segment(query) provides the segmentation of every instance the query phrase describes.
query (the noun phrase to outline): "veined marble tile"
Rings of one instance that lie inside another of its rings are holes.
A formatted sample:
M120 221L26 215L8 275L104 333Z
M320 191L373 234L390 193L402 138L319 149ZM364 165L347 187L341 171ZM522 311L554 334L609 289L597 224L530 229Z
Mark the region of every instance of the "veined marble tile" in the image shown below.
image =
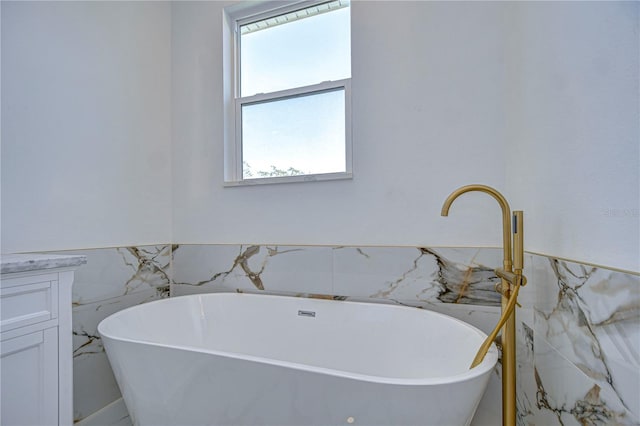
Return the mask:
M636 417L640 415L640 399L638 395L640 379L640 276L575 263L540 257L535 260L537 264L534 273L539 290L535 316L535 329L547 342L602 388L618 396L620 403Z
M214 245L183 245L174 250L174 278L171 295L180 295L216 291L260 291L302 294L324 294L345 297L380 299L418 305L426 301L437 301L445 303L499 305L500 296L494 291L496 278L492 267L485 266L483 262L496 262L497 249L441 249L447 256L430 249L393 247L330 247Z
M516 388L517 426L535 426L536 416L539 412L536 399L537 387L534 378L534 330L525 323L519 321L516 325L517 329L516 342L516 359L517 371Z
M262 274L266 287L274 291L289 292L299 292L317 294L335 294L333 283L332 264L332 249L328 247L298 247L276 246L267 246L263 248L266 251L264 261L265 268Z
M430 250L446 260L451 264L455 264L459 269L463 269L471 267L484 271L495 271L495 269L503 267L503 250L500 248L436 248ZM519 313L524 309L533 309L536 298L536 292L535 285L530 285L526 284L519 289L518 301L521 306L517 308ZM523 273L530 283L532 277L533 269L534 256L525 252L524 259L524 268ZM491 291L494 287L498 280L492 272L489 277L492 284ZM489 305L499 305L500 296L494 295L495 299ZM533 324L533 318L531 314L531 327Z
M148 290L136 292L128 295L89 304L80 305L73 308L73 343L74 395L74 419L79 420L97 411L120 397L120 392L116 383L97 329L99 322L110 315L128 307L159 299L160 295L153 288Z
M416 301L435 298L439 293L439 288L432 278L437 267L433 257L416 248L368 247L335 247L333 251L333 265L334 293L343 296L366 298L387 299L406 301Z
M319 247L235 245L225 246L217 245L195 246L180 246L174 253L174 272L173 295L180 295L216 291L264 291L278 293L290 293L331 294L333 289L331 248Z
M518 338L518 425L637 425L640 402L640 276L525 254L525 271L529 284L521 289L519 300L523 307L517 310ZM464 320L488 333L498 320L500 296L493 290L498 280L493 269L503 266L501 249L374 247L297 247L237 245L184 245L173 247L173 270L172 295L219 291L239 291L307 295L321 294L340 299L375 301L414 306L435 310ZM127 306L166 296L171 258L171 246L146 247L79 251L88 257L88 264L78 271L74 288L74 367L80 374L76 387L76 414L78 419L111 402L117 390L95 329L100 319ZM500 394L490 389L484 399L492 407ZM492 424L483 413L473 424ZM499 382L499 369L493 380Z
M498 252L492 249L466 249L424 249L435 259L437 266L435 274L435 281L441 286L441 291L437 298L441 302L446 303L499 306L501 297L495 290L495 286L499 279L494 272L495 268L502 264L486 266L485 261L496 262L495 257ZM463 253L467 256L460 260Z
M75 306L73 310L73 353L74 359L90 354L99 353L104 351L100 337L97 331L97 327L100 321L114 313L126 308L148 302L160 299L157 293L151 289L146 291L134 293L125 297L119 297L90 304Z
M449 263L456 264L458 268L462 269L470 267L485 271L495 271L495 269L503 267L503 250L500 248L437 248L431 250L441 257L447 259ZM523 273L529 282L520 288L518 298L518 302L521 306L517 307L517 315L518 321L523 320L533 328L533 308L535 304L537 295L535 283L532 282L534 263L534 255L524 253L524 268ZM492 284L488 291L493 290L498 281L494 273L490 273L489 279ZM499 306L500 302L500 296L493 294L491 299L496 298L487 305L495 306Z
M73 289L74 408L74 419L79 420L90 415L117 399L120 394L97 331L97 326L100 321L113 313L128 307L169 296L171 253L171 245L154 246L128 247L85 250L73 252L87 256L87 264L76 271Z
M503 251L499 248L484 248L462 247L457 248L453 247L444 247L442 248L432 248L431 250L448 259L448 261L458 265L471 265L492 270L503 266Z
M110 364L105 353L103 352L81 357L82 358L74 359L73 369L74 373L74 398L73 407L74 421L79 421L93 414L119 398L121 394L112 372Z
M151 289L157 292L159 296L169 297L170 275L171 245L161 245L159 246L148 246L96 249L67 252L87 256L87 264L77 270L75 276L72 295L74 306L93 303Z
M611 389L603 388L595 381L586 375L551 346L538 333L534 332L535 339L534 354L534 369L533 373L536 386L536 412L533 424L540 425L587 425L591 426L608 425L639 425L638 418L631 413L624 405L616 393Z
M179 296L189 294L228 290L232 287L224 282L228 279L233 283L236 279L230 276L236 267L235 262L236 258L242 253L239 245L180 245L173 251L173 279L171 291L171 296Z
M484 253L482 249L440 249L384 247L339 247L334 249L334 291L341 295L393 300L414 305L426 302L490 305L499 305L500 296L493 290L497 279L492 269L480 263L487 258L492 261L493 253Z

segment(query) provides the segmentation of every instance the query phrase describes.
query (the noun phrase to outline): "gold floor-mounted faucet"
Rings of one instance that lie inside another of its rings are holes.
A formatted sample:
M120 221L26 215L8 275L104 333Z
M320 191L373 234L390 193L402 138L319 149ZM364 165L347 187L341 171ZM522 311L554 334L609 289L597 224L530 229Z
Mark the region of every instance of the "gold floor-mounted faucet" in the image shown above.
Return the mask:
M481 363L500 330L504 327L502 334L502 426L515 426L516 422L516 349L515 308L520 287L526 284L526 279L522 273L524 260L523 249L523 211L513 211L513 233L511 225L511 213L509 205L503 195L489 186L475 184L461 187L451 193L445 201L441 212L441 216L448 216L449 209L454 200L466 192L479 191L492 196L500 205L502 212L503 238L503 267L495 270L496 275L501 279L500 284L496 286L496 290L502 295L501 302L502 313L497 325L480 347L470 367L470 369ZM513 255L512 252L512 233L513 235Z

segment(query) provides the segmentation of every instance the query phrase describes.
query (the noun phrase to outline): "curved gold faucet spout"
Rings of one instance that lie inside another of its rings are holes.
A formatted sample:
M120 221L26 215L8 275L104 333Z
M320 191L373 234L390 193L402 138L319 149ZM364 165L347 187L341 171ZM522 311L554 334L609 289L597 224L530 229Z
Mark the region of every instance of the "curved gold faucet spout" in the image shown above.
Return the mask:
M488 194L492 196L497 200L501 207L503 211L510 211L508 203L502 194L493 188L486 185L478 184L473 184L469 185L463 186L454 191L448 196L443 205L441 212L441 216L447 216L451 205L456 198L465 193L475 191L483 192Z
M441 213L442 216L448 216L449 210L454 200L464 193L477 191L485 193L493 197L499 204L501 208L502 214L503 240L503 269L511 273L512 269L511 231L511 221L510 208L508 202L502 194L493 188L485 185L477 184L473 184L458 188L449 195L442 206Z

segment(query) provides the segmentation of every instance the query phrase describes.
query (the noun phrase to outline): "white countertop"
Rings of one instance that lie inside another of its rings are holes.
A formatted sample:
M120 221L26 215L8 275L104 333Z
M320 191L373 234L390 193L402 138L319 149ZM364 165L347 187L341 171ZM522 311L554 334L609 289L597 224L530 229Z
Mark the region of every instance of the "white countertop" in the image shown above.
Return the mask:
M6 254L0 255L0 273L4 274L11 273L24 272L38 270L42 270L66 267L76 267L86 263L86 256L80 255L34 254L30 253L28 254Z

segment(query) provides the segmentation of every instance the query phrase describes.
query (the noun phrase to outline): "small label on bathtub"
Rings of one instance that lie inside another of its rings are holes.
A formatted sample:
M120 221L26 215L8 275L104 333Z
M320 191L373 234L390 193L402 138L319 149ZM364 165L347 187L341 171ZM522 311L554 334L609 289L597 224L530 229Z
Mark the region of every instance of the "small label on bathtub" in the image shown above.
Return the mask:
M311 317L315 317L316 315L317 314L313 311L310 311L298 310L298 315L300 316Z

